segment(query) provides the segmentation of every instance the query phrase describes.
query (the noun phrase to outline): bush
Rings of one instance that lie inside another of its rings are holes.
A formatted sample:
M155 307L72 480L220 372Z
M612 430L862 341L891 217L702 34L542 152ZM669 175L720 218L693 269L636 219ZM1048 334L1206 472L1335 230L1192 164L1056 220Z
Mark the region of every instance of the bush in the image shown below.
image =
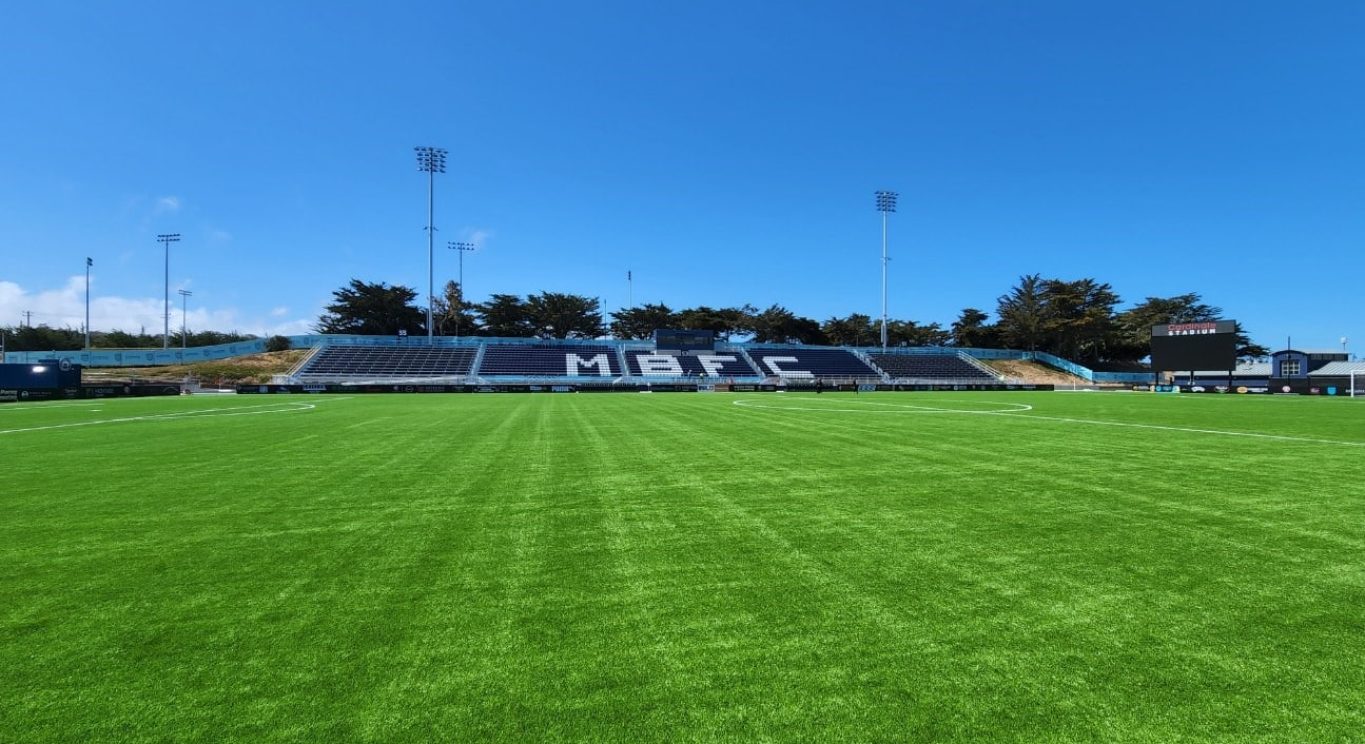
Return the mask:
M268 352L276 352L289 350L292 345L289 338L281 335L276 335L268 338L265 344L265 350Z

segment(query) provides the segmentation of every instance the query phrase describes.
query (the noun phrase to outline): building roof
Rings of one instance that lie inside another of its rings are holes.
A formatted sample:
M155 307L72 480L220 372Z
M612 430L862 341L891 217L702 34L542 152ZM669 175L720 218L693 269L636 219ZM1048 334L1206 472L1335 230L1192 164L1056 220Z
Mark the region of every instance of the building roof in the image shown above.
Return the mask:
M1271 356L1277 356L1290 353L1294 353L1310 355L1343 355L1347 353L1342 350L1333 348L1326 348L1306 349L1284 349L1272 353Z
M1308 374L1311 377L1328 376L1349 376L1352 371L1359 371L1365 374L1365 360L1359 360L1355 361L1336 361L1330 362L1320 368Z
M1233 377L1269 377L1271 373L1271 362L1240 362L1232 372ZM1195 370L1194 377L1224 377L1228 376L1228 370ZM1176 371L1177 376L1184 374Z

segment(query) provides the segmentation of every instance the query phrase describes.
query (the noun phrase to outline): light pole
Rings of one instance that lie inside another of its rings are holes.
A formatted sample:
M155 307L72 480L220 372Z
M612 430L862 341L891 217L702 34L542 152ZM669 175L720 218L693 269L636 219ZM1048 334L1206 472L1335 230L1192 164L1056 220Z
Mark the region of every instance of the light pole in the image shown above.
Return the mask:
M882 215L882 298L881 341L882 351L886 353L888 342L887 281L887 272L889 260L887 252L887 234L888 214L896 211L897 192L888 191L875 191L877 209Z
M428 207L429 216L427 229L428 235L428 250L429 288L427 308L427 325L429 344L434 344L432 304L434 299L434 270L433 266L434 226L434 174L445 172L445 161L447 153L445 149L427 146L414 147L418 161L419 171L428 173Z
M187 344L186 299L188 296L192 296L192 292L184 289L177 289L182 298L182 353L185 349Z
M459 257L459 271L458 275L459 297L460 307L455 308L456 312L456 336L460 337L460 322L462 318L463 295L465 288L463 277L463 255L467 252L472 252L477 248L473 243L465 242L448 242L448 249L457 250Z
M93 264L93 259L87 256L86 263L85 302L85 332L84 345L87 350L90 348L90 275Z
M169 349L169 316L170 312L169 305L169 244L175 242L179 242L181 238L180 234L159 234L156 239L163 244L165 251L165 281L164 314L163 349Z

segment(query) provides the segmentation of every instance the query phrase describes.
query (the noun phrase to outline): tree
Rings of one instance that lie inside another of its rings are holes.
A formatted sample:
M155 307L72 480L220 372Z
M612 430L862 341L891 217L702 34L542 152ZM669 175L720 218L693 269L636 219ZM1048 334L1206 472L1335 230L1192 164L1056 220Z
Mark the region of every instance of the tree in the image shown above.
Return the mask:
M825 321L821 329L828 342L832 344L846 346L871 346L879 343L880 337L880 332L876 323L866 314L855 313L842 318L833 317Z
M84 334L79 330L68 328L53 328L44 324L36 326L24 326L0 328L5 338L5 347L7 351L43 351L76 350L84 347Z
M998 326L986 323L989 316L983 311L976 308L969 307L963 309L958 318L951 326L951 341L954 346L968 348L994 348L1000 345L999 331Z
M1044 319L1048 351L1068 359L1089 363L1105 360L1114 337L1114 309L1120 300L1109 284L1087 278L1073 281L1051 279L1043 281Z
M599 299L548 291L527 297L527 313L533 334L541 338L565 339L570 338L598 338L604 333Z
M433 315L438 335L478 335L477 319L472 311L477 306L463 301L462 288L456 281L447 281L440 296L433 301Z
M677 314L678 328L688 330L712 330L718 340L727 342L735 335L743 335L747 329L748 319L757 310L748 304L738 308L713 308L706 306L683 310Z
M674 329L680 326L679 315L663 304L647 305L619 310L611 314L613 320L610 326L611 335L620 339L651 339L654 331L660 329Z
M136 335L116 329L92 338L92 345L104 348L148 348L161 346L160 338L155 340L145 334Z
M937 322L926 325L920 325L912 320L890 320L887 325L888 346L918 347L937 346L945 346L951 338L950 334L946 331Z
M353 278L348 285L333 292L335 301L326 308L327 312L320 317L317 332L329 334L393 335L402 330L414 335L426 332L424 311L412 304L418 294L410 288L399 285L389 286L383 282L370 284Z
M1038 274L1021 276L1018 285L1007 294L998 298L997 305L998 328L1002 339L1007 346L1020 349L1037 350L1046 340L1047 307L1043 289L1043 282Z
M533 335L528 304L517 295L505 294L493 294L487 302L474 306L481 325L481 335L496 337L529 337Z
M1234 321L1235 333L1234 339L1237 347L1236 355L1239 360L1251 360L1269 357L1271 352L1267 347L1252 342L1239 322Z
M818 323L810 318L797 316L782 306L774 304L765 310L751 314L747 322L747 330L751 331L755 343L783 343L824 344L826 340Z

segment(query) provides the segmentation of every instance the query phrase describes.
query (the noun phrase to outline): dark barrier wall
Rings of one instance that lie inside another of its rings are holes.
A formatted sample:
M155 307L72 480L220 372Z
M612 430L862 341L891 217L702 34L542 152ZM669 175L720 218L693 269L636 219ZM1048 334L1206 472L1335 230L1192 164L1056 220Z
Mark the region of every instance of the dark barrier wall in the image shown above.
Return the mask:
M531 385L527 384L485 385L404 385L384 384L362 385L323 384L303 385L241 385L237 387L238 394L346 394L369 393L511 393L614 392L635 393L648 391L655 392L698 392L698 384L675 384L641 383L637 385ZM918 385L876 385L874 390L883 391L1052 391L1054 385L1000 384L922 384ZM792 392L815 392L815 386L778 386L771 384L731 384L713 386L717 390L736 392L773 392L779 390L788 390ZM838 390L853 391L860 388L855 385L838 386ZM836 388L830 385L825 391L833 392ZM874 385L861 388L871 390Z
M81 366L69 362L54 360L47 360L34 364L0 364L0 389L54 390L62 388L79 387L81 383Z

